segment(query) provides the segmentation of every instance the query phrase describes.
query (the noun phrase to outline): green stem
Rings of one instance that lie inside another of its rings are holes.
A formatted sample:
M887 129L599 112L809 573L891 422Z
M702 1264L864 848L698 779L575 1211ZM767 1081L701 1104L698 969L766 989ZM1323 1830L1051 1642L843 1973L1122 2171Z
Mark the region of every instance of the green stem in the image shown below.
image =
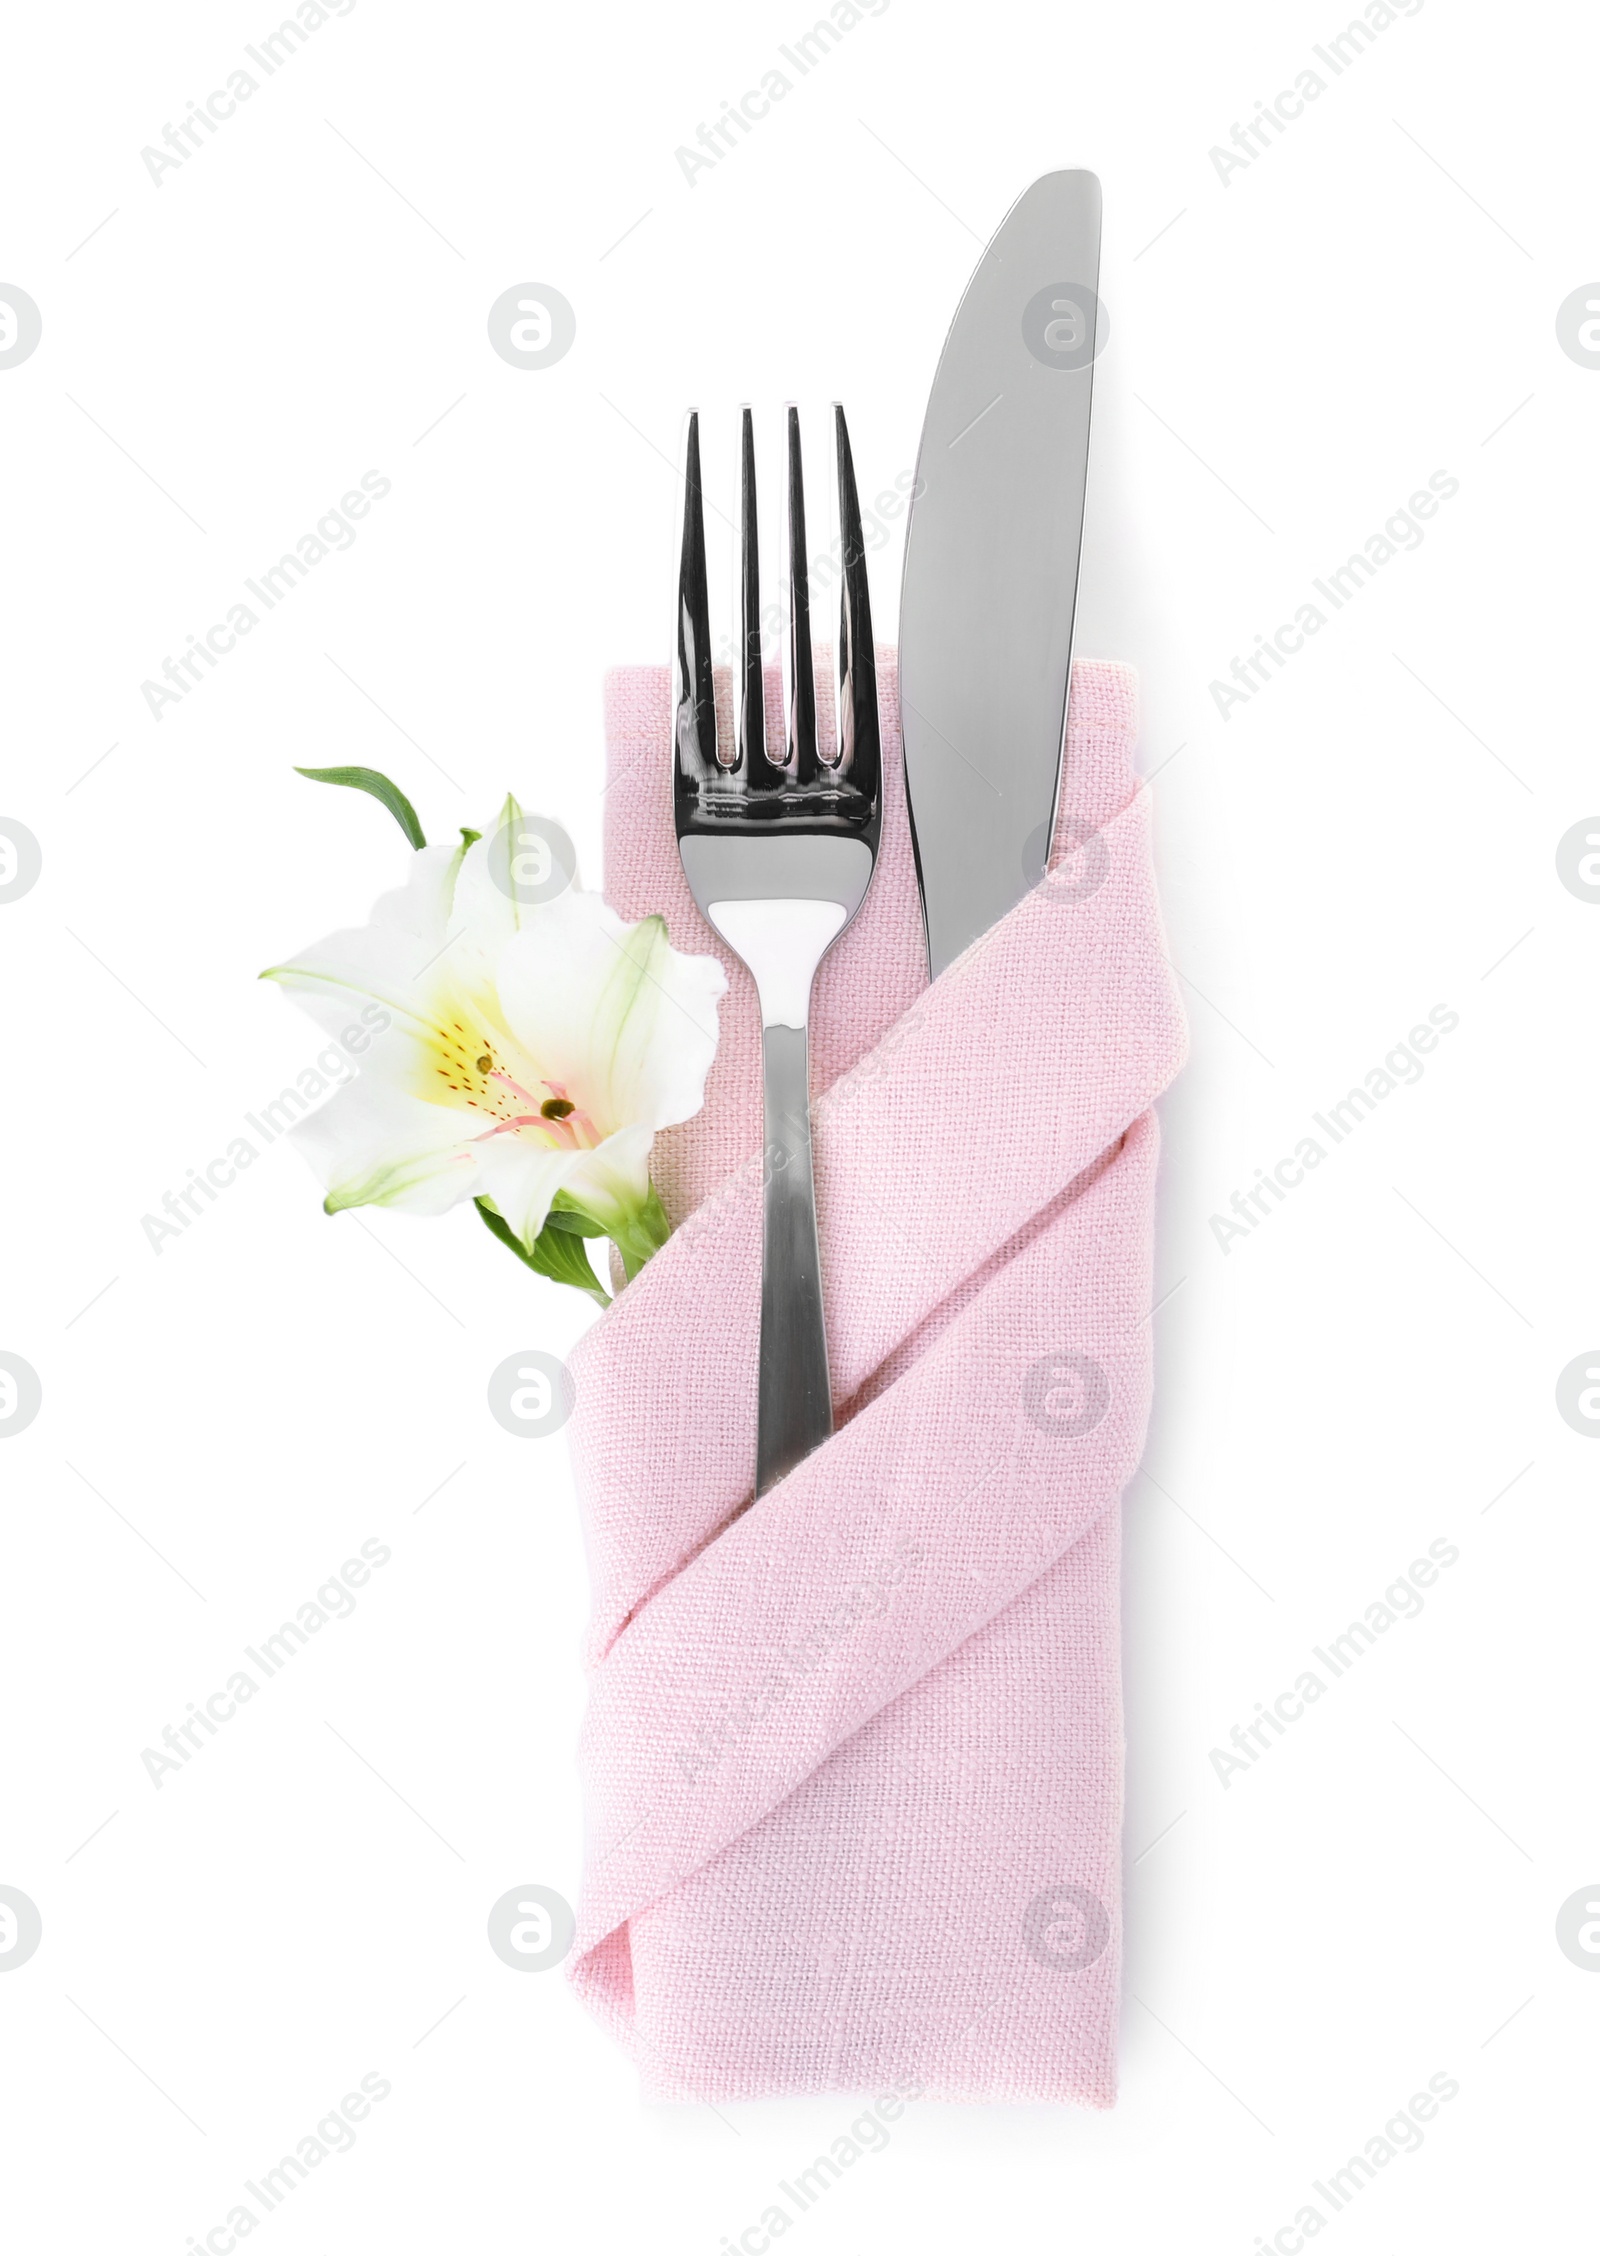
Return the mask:
M611 1234L623 1262L626 1281L631 1282L645 1264L666 1243L672 1228L653 1184L649 1188L646 1202L637 1217L624 1229L614 1229Z

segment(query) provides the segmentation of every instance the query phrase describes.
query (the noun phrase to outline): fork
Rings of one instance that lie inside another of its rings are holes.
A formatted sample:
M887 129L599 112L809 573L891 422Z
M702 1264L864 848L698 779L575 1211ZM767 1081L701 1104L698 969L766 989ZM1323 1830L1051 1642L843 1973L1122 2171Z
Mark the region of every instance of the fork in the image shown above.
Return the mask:
M833 1431L810 1136L808 1018L815 971L862 904L875 869L880 825L880 747L875 666L861 519L844 411L836 402L833 411L841 566L836 733L832 758L818 752L799 412L786 409L786 541L789 576L789 629L783 650L786 742L781 759L768 752L761 634L753 417L742 409L732 746L719 747L710 642L698 414L688 416L673 693L675 822L683 868L696 904L754 979L761 1013L765 1120L764 1219L755 1494L762 1495Z

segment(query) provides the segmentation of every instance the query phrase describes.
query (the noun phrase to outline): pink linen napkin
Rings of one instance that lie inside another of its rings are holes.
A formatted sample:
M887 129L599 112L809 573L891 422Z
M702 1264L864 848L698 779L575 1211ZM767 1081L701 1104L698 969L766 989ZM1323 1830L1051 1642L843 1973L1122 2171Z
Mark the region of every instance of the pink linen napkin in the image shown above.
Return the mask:
M1149 1394L1154 1100L1179 1068L1186 1040L1152 884L1146 794L1133 777L1135 678L1120 665L1076 666L1055 872L929 988L904 802L893 652L878 654L885 776L883 843L873 890L817 980L812 1027L817 1188L837 1433L752 1508L762 1196L759 1026L750 979L695 911L679 866L670 811L668 677L655 667L608 677L607 895L625 918L663 911L677 948L722 955L731 982L703 1112L658 1140L654 1171L677 1232L574 1353L571 1438L593 1581L589 1704L581 1751L590 1835L571 1979L638 2062L646 2098L712 2100L905 2085L948 2099L1113 2102L1120 1946L1119 1499L1142 1449Z

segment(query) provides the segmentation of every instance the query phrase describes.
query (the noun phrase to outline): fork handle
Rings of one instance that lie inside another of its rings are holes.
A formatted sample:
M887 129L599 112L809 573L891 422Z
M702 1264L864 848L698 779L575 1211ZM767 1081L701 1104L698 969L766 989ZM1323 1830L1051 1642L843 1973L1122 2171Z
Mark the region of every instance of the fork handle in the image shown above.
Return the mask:
M765 1125L765 1207L759 1372L756 1494L763 1494L833 1431L814 1191L810 1126L808 1034L803 1024L768 1023L763 1030Z

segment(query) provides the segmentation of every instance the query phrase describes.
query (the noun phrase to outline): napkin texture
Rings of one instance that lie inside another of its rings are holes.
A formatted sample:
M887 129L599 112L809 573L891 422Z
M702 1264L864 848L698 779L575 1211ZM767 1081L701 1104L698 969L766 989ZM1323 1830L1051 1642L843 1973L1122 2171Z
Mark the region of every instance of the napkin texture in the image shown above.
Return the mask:
M929 988L903 792L893 651L878 653L885 778L882 852L867 903L818 975L812 1018L815 1161L836 1422L834 1437L752 1507L762 1202L760 1029L750 978L698 915L681 874L672 822L666 670L626 667L607 677L606 893L624 918L663 912L677 948L722 956L731 981L703 1111L659 1138L652 1167L676 1232L571 1358L571 1436L594 1593L582 1753L589 1842L570 1978L637 2061L646 2098L703 2101L914 2084L943 2099L1113 2103L1121 1925L1118 1503L1141 1453L1148 1405L1156 1097L1180 1066L1186 1038L1153 892L1146 793L1133 776L1136 681L1122 665L1075 666L1053 873Z

